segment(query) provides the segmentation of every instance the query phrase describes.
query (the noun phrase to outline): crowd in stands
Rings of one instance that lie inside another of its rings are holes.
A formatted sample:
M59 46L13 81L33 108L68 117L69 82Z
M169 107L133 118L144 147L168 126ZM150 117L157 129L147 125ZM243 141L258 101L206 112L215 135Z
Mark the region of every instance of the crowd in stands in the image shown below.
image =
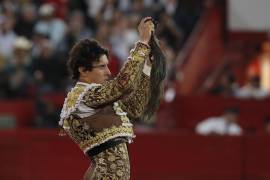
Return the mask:
M68 52L75 43L81 39L86 38L92 38L96 39L104 46L110 50L110 68L112 75L116 75L128 56L130 50L138 39L137 26L141 18L145 16L152 16L158 23L156 33L160 41L160 45L166 55L168 73L169 74L167 81L173 80L174 69L173 65L177 55L186 41L202 11L203 3L199 0L185 0L181 1L173 0L83 0L79 1L75 0L64 1L58 0L26 0L22 1L10 0L4 0L0 2L0 99L32 98L36 103L36 117L34 117L34 125L40 127L56 127L59 113L57 108L50 102L42 100L42 96L52 92L66 92L72 84L66 65L68 58ZM45 121L43 119L50 119L51 122Z
M170 65L175 59L177 54L183 45L198 18L201 11L200 1L195 0L191 1L161 0L89 0L79 1L73 0L67 1L53 0L43 0L35 1L31 0L21 1L11 1L5 0L0 2L0 94L0 98L32 97L38 94L42 94L53 91L64 91L72 83L69 78L66 65L70 48L79 40L85 38L95 38L104 46L110 50L110 68L114 76L117 73L127 58L129 51L138 38L137 25L141 17L146 16L151 16L159 22L157 32L162 48L166 55L170 70Z
M268 98L270 95L270 80L269 76L270 64L269 65L270 60L269 56L270 48L270 42L265 42L267 43L263 43L263 52L258 51L252 56L248 59L246 67L246 71L244 71L245 80L243 84L240 83L233 71L232 68L233 65L228 63L229 64L224 65L224 68L220 70L209 78L204 85L206 87L204 92L206 92L211 95L216 95L224 97L231 97L239 99L253 99L260 100ZM212 88L209 88L211 85L212 84ZM212 82L216 80L216 82Z
M261 87L260 84L260 77L256 75L257 76L249 76L247 77L247 81L241 88L240 86L237 82L234 75L230 73L225 73L223 74L222 74L221 78L218 84L211 89L209 93L213 95L220 95L224 97L232 97L240 99L257 99L257 100L266 98L269 96L269 92Z
M104 46L110 50L110 68L112 75L116 75L128 56L130 50L138 39L137 26L140 19L145 16L152 16L158 23L156 33L159 38L160 45L165 54L167 63L167 88L164 94L164 101L169 104L174 100L176 93L173 82L175 78L175 59L192 31L202 12L203 4L201 0L184 0L180 1L174 0L84 0L80 1L74 0L65 1L57 0L26 0L22 1L10 0L2 0L0 4L0 99L32 98L35 102L35 117L33 117L33 125L37 127L56 127L59 117L59 108L53 103L42 98L43 95L56 92L66 92L72 84L66 65L69 50L79 40L85 38L95 38ZM240 84L229 63L214 80L217 80L204 94L241 99L250 99L261 100L269 97L270 77L268 73L270 69L264 68L266 63L270 61L264 61L269 57L270 43L266 42L250 61L247 67L245 84ZM207 135L211 134L228 135L243 135L243 129L236 123L240 112L234 109L225 109L223 115L210 117L198 123L194 129L198 134ZM265 132L270 132L269 118L265 117Z
M243 102L248 101L252 101L254 104L262 102L268 102L270 95L270 44L269 39L260 43L255 43L249 46L245 49L241 49L240 54L246 54L243 59L244 61L243 66L244 66L242 74L243 74L244 80L242 83L237 76L234 71L234 62L227 61L224 65L215 72L207 79L204 85L206 91L203 91L204 95L210 95L216 97L226 98L238 100ZM198 123L195 129L195 132L202 135L208 135L212 134L225 135L223 134L232 135L238 135L248 133L254 133L255 131L258 133L263 132L269 135L269 113L264 115L264 117L260 117L254 118L254 121L260 122L264 127L261 129L257 127L249 127L253 130L243 129L242 125L237 124L237 121L233 121L235 128L235 132L230 132L228 128L228 124L232 124L232 121L228 120L225 109L225 113L223 115L216 117L210 117ZM235 114L236 120L240 113L241 115L241 111ZM260 114L260 109L255 113Z

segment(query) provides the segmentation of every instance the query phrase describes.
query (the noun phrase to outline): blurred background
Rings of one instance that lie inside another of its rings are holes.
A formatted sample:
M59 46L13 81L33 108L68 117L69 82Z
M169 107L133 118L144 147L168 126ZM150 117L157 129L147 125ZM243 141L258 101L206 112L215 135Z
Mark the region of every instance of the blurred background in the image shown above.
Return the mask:
M0 180L68 180L81 179L91 162L68 137L59 137L57 126L60 112L66 93L74 83L70 78L66 66L69 49L79 40L85 38L94 38L110 50L110 69L115 76L126 60L130 50L138 39L137 26L142 17L151 16L159 22L156 32L167 61L167 77L165 81L165 89L160 108L151 122L135 122L136 139L130 146L131 162L131 179L140 180L270 180L270 101L269 97L270 89L270 1L265 0L101 0L1 0L0 5L0 175Z

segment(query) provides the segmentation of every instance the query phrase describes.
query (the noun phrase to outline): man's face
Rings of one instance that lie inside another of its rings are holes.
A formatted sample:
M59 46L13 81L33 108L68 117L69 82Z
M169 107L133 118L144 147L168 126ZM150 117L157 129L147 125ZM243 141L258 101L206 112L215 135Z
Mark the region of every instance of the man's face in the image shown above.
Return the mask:
M99 59L99 61L93 63L93 67L91 71L80 71L81 78L80 79L82 82L93 83L101 84L102 83L109 79L111 75L111 73L108 67L108 63L109 63L108 59L106 55L102 55Z

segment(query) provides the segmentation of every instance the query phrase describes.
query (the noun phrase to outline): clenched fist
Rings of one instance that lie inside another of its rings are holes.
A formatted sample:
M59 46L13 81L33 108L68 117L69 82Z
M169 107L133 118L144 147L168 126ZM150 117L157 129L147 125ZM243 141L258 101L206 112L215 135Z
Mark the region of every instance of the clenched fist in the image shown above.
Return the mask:
M152 21L152 18L150 17L146 17L144 18L143 18L138 26L139 35L140 39L140 41L146 44L148 44L151 37L151 35L154 30L154 25Z

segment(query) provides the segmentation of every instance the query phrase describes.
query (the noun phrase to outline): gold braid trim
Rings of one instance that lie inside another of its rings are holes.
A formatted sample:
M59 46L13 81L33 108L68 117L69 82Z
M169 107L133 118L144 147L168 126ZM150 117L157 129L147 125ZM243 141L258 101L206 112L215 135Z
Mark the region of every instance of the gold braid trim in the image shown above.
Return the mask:
M128 96L125 98L118 101L119 107L120 108L126 112L127 112L129 117L133 119L140 118L142 115L148 102L150 94L149 95L150 78L146 75L143 73L142 73L138 83L138 85L134 91Z
M67 118L70 114L74 112L79 105L80 102L87 90L96 85L92 84L86 85L79 84L77 83L74 88L70 91L65 99L65 101L61 112L60 117L59 125L62 126L65 118Z
M73 108L76 104L78 100L79 95L84 91L86 86L78 85L76 85L74 89L74 90L69 93L68 92L67 99L67 103L66 101L67 108Z
M122 127L124 126L119 127L113 126L113 127L106 129L105 129L101 132L97 133L95 137L90 137L92 138L85 141L79 143L79 147L85 152L90 149L103 143L111 139L118 137L127 137L132 138L134 137L134 133L132 127Z
M113 105L115 112L120 118L122 122L122 126L113 126L109 128L104 128L102 131L98 132L93 132L93 135L89 130L85 129L81 120L74 116L70 116L67 120L66 118L63 123L65 128L66 133L78 144L81 149L85 152L92 148L101 144L109 140L113 139L117 137L123 137L129 141L130 142L135 136L133 130L133 126L130 122L126 112L123 111L117 102L116 101Z

